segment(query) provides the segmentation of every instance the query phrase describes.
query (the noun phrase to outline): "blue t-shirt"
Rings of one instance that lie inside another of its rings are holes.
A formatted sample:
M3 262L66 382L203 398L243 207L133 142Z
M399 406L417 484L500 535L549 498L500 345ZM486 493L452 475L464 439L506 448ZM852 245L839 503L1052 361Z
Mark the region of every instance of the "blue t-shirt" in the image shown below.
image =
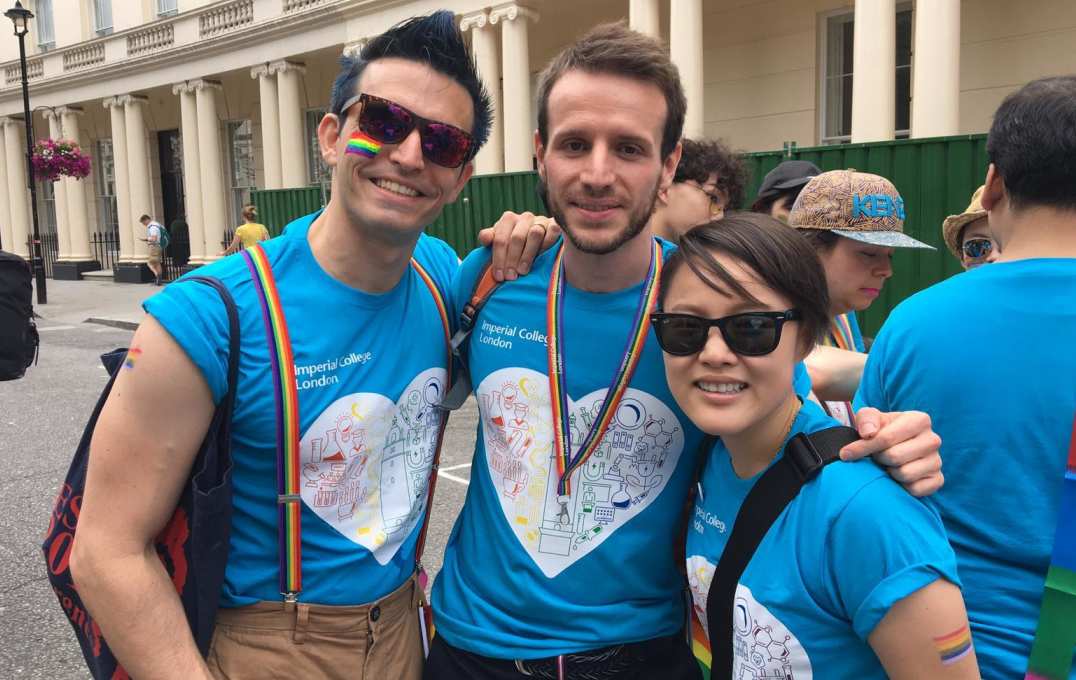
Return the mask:
M831 463L790 502L767 532L739 581L731 630L734 653L733 678L887 678L884 669L865 640L897 601L943 577L957 584L955 558L940 520L932 510L906 492L871 461ZM735 474L727 448L719 441L706 462L687 538L688 575L697 617L706 626L706 600L712 579L745 498L762 474L744 480ZM810 400L804 404L792 426L789 437L802 432L809 434L838 424Z
M437 633L453 646L494 658L541 658L673 634L684 626L683 581L673 558L686 492L694 476L701 434L680 411L668 389L661 350L651 331L634 375L600 447L572 478L572 495L564 509L557 500L546 348L546 299L553 261L559 245L538 256L530 274L502 285L483 307L469 342L469 368L481 415L468 496L447 545L443 565L432 591ZM565 367L572 424L572 443L577 447L618 367L642 289L642 283L614 293L589 293L567 285L564 306ZM454 287L458 300L467 297L490 252L479 249L466 258Z
M300 414L303 586L300 601L345 606L370 602L398 588L413 572L415 548L440 417L432 406L439 403L446 380L446 352L443 326L431 291L411 267L391 292L372 295L350 287L329 276L314 259L306 236L314 214L289 224L288 235L263 242L287 319L295 362ZM198 269L197 275L218 277L232 292L240 314L241 352L232 430L233 506L229 555L220 605L233 608L262 600L279 601L275 411L267 340L261 311L246 262L239 253ZM145 302L145 310L161 323L201 370L217 403L227 390L228 322L217 292L202 284L180 280ZM423 236L414 254L442 289L447 291L458 260L446 243Z
M909 298L892 312L874 342L855 403L885 410L919 409L931 414L934 430L941 436L946 478L945 486L931 498L944 520L957 558L978 659L985 678L1021 678L1027 666L1055 532L1066 456L1076 402L1076 259L1033 259L996 263L959 274Z

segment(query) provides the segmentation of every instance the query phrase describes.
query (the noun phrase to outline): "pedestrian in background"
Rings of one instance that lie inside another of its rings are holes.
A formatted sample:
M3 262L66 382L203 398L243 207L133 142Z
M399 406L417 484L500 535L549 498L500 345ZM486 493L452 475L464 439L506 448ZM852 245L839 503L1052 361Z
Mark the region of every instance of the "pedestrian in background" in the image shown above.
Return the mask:
M219 254L228 255L249 247L259 242L270 239L270 235L267 229L263 224L256 222L257 216L256 205L246 205L241 213L245 223L236 228L233 239L228 248Z

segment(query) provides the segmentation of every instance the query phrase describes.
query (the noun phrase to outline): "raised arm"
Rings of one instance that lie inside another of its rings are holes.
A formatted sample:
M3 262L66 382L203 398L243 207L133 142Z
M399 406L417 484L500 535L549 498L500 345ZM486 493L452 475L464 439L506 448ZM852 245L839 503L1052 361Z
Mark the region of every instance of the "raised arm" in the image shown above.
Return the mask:
M74 583L114 652L132 678L205 680L211 677L191 635L177 593L155 550L154 540L170 518L215 410L210 389L201 372L160 324L147 315L132 339L133 360L118 376L95 429L91 445L86 487L70 567Z
M948 581L939 579L894 604L868 637L868 642L879 658L889 677L895 680L919 680L923 678L942 680L978 680L980 676L969 630L965 606L958 588Z
M813 349L804 362L811 379L812 389L819 399L826 401L851 401L858 388L868 354L826 346L818 346Z

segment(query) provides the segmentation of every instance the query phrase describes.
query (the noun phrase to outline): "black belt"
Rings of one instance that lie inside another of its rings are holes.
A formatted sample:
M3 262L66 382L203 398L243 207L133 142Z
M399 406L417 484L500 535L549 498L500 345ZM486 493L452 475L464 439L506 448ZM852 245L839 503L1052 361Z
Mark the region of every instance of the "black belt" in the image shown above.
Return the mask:
M569 677L573 680L604 680L617 677L637 665L640 658L639 648L644 642L624 645L617 645L594 650L548 658L515 661L516 668L521 674L544 680L559 680L563 677ZM559 674L562 666L565 675Z

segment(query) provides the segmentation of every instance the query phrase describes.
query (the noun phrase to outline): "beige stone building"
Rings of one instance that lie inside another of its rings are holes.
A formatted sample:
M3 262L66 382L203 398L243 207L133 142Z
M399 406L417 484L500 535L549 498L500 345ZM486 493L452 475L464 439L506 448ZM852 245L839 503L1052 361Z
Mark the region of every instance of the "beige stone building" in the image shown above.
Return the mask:
M315 149L314 130L326 107L339 56L404 18L444 7L456 12L495 100L498 115L490 142L476 161L479 174L531 169L535 75L555 52L597 23L627 18L635 28L667 39L690 98L686 134L723 137L736 148L752 151L821 144L984 132L998 103L1008 93L1037 76L1076 72L1076 3L1072 0L524 0L505 3L468 0L22 0L36 15L30 23L28 68L35 137L74 138L94 157L91 178L38 184L42 231L54 235L56 276L74 276L96 265L99 234L116 234L116 270L137 270L147 255L140 215L147 212L168 225L181 216L188 226L190 264L213 261L253 189L299 187L328 181ZM26 255L30 216L17 42L8 29L0 34L0 237L2 248Z

